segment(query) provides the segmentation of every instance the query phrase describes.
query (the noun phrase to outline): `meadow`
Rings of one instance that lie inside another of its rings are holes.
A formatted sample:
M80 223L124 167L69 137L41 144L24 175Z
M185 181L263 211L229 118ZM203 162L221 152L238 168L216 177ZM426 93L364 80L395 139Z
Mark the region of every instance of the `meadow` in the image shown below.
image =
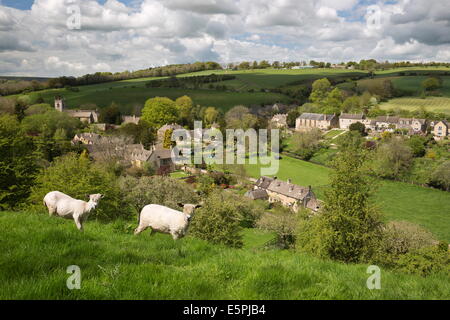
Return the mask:
M168 97L174 99L184 95L190 96L196 104L204 106L213 106L226 111L236 105L248 105L270 104L278 102L289 103L291 99L284 95L275 93L265 92L260 89L270 89L284 86L292 82L309 81L325 77L334 77L363 75L363 72L335 69L312 69L294 70L262 69L260 70L241 70L237 71L227 70L212 70L181 75L177 77L186 77L216 74L227 74L236 76L236 79L215 83L213 85L225 85L230 89L237 90L238 92L212 90L208 89L208 85L204 85L203 88L195 89L165 88L146 88L145 85L148 81L167 78L144 78L105 83L78 87L78 92L62 89L53 89L30 93L34 97L41 96L46 103L53 104L54 96L63 96L69 109L75 109L85 104L94 104L101 108L105 107L114 102L120 105L122 111L129 114L138 112L147 99L158 96ZM252 88L254 92L249 92Z
M133 222L117 221L106 224L88 220L84 234L77 231L72 221L24 212L0 212L0 226L2 233L0 244L0 299L195 299L445 299L450 299L450 284L446 276L437 274L426 278L383 270L381 274L381 290L369 290L366 286L368 264L348 265L318 259L287 250L264 249L262 245L270 236L246 229L244 237L247 245L242 249L233 249L211 244L189 236L176 242L166 235L145 233L137 237L132 235ZM65 284L70 275L66 271L69 265L78 265L81 271L81 290L69 290Z
M405 183L392 181L380 180L376 182L376 192L374 200L387 221L395 220L399 221L403 220L418 224L422 226L430 231L441 240L450 241L450 194L447 192ZM296 159L283 155L280 161L280 167L276 178L283 180L291 179L293 183L303 186L312 186L314 191L318 197L323 199L324 192L329 182L329 175L332 169L316 164ZM246 169L248 174L256 179L260 176L260 166L247 164Z
M384 110L407 110L409 111L424 110L428 112L442 113L450 115L450 97L430 97L424 98L406 97L404 98L396 98L380 104L380 108Z

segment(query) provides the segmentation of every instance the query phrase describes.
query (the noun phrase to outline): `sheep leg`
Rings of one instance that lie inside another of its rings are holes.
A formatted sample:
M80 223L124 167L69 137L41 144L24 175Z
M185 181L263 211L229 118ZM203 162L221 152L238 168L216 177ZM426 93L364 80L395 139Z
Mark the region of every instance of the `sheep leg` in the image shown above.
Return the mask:
M171 233L173 240L178 240L179 236L177 232L171 232Z
M50 217L54 215L56 212L56 208L49 206L48 207L49 215Z
M78 229L78 230L83 231L83 225L81 219L79 217L75 217L74 220L76 225Z

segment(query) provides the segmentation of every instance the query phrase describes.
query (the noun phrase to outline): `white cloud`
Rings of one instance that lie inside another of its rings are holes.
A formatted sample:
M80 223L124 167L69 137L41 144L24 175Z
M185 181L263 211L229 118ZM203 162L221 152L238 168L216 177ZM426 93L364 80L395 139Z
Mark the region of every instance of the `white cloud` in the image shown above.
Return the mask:
M245 60L324 60L334 62L367 58L387 59L450 60L450 12L444 2L437 0L400 0L396 2L377 1L381 11L381 24L379 29L369 28L363 19L368 7L357 0L188 0L149 0L135 1L133 6L127 6L118 0L107 0L103 5L94 0L80 0L82 30L69 30L66 25L68 16L66 2L59 0L35 0L31 10L24 11L0 6L0 73L50 76L67 75L80 75L89 72L135 70L164 64L192 62L198 60L216 60L220 62L235 62ZM349 17L342 16L343 10Z

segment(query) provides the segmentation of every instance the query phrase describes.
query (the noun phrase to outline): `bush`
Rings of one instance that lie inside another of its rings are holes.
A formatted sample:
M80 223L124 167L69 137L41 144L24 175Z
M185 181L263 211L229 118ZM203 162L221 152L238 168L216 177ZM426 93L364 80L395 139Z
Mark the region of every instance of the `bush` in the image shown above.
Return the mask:
M32 188L32 192L29 199L32 205L44 209L42 202L44 197L48 192L55 191L60 191L74 198L86 200L89 194L101 193L105 196L92 214L95 218L106 219L110 219L115 218L124 214L120 202L120 194L116 178L112 170L103 166L99 166L92 163L84 157L79 157L74 154L69 154L65 156L58 158L47 168L42 170L38 175L36 181L36 185Z
M442 243L438 246L428 247L414 250L404 255L400 256L396 264L396 269L402 272L420 275L425 277L435 273L442 273L447 274L450 278L450 255L448 251L448 243Z
M404 221L399 222L395 221L387 224L383 230L382 239L380 247L380 253L377 259L381 264L393 266L399 257L411 251L420 249L426 247L431 246L437 242L431 233L423 228L415 224Z
M241 233L242 229L240 225L240 215L233 204L227 201L222 193L212 193L207 199L203 207L197 210L190 226L190 232L192 235L201 239L209 241L215 244L223 244L227 246L239 248L243 246L242 236Z
M281 207L277 207L274 213L267 213L261 216L260 220L257 223L258 228L276 233L276 241L277 245L284 249L288 249L295 246L296 232L298 221L298 215L294 213L287 209Z
M191 186L187 184L172 178L156 176L152 177L145 177L137 178L129 176L119 179L119 184L122 195L122 199L125 204L132 207L135 211L135 213L140 212L145 205L152 204L158 204L166 206L179 211L178 203L190 203L195 204L199 202L198 197Z

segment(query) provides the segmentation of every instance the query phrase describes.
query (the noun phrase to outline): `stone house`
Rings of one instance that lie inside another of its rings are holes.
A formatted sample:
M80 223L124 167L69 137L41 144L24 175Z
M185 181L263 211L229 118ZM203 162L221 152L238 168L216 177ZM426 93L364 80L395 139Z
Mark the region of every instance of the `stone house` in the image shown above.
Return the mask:
M96 110L66 110L65 107L65 103L63 98L61 97L55 97L55 103L54 101L55 108L57 111L64 112L71 116L72 117L77 118L81 121L86 123L91 124L98 122L99 114Z
M379 131L389 131L393 132L398 126L400 118L399 117L389 116L378 116L378 117L374 119L374 130Z
M270 121L270 125L271 123L273 127L279 129L288 128L287 118L287 114L275 114Z
M183 127L175 123L171 124L167 124L158 129L157 134L157 140L160 144L161 143L164 141L164 138L166 131L171 130L183 129Z
M296 131L307 131L313 128L317 128L323 130L327 130L333 128L337 128L339 125L339 119L336 115L309 113L304 113L296 119Z
M433 129L434 139L437 140L442 140L446 137L450 135L450 124L448 121L444 120L443 120L436 123L435 124Z
M405 118L399 118L399 123L398 121L397 129L407 129L409 134L418 134L426 132L427 124L427 123L426 119Z
M123 116L122 119L122 124L127 124L132 123L137 125L141 119L142 118L135 116L137 115L132 115L134 116Z
M304 187L293 184L290 180L284 181L273 178L262 176L256 182L252 191L247 196L251 198L268 199L268 201L272 203L279 202L284 206L296 212L301 208L307 208L314 211L318 211L321 206L320 201L318 200L310 187Z
M342 113L339 117L339 128L343 129L348 130L350 126L351 125L358 122L365 124L363 122L365 118L364 114L363 113L359 114L352 114Z

